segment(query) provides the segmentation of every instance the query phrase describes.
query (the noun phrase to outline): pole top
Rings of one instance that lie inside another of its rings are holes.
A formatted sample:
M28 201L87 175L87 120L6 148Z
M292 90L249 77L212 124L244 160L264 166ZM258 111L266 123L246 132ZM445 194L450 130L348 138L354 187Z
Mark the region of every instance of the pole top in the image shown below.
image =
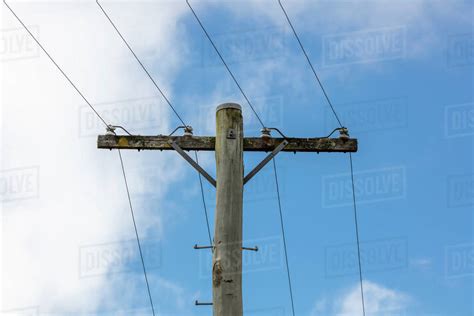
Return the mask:
M242 110L241 106L239 104L235 103L226 103L219 105L216 110L216 112L217 112L223 109L236 109L240 111Z

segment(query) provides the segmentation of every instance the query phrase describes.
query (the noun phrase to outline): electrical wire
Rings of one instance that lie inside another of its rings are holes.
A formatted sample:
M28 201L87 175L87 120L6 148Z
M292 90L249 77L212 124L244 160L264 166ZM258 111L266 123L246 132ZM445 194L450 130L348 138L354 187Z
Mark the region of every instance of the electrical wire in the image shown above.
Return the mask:
M326 99L334 115L340 126L341 127L343 127L341 121L338 116L320 79L302 43L286 11L281 2L281 0L277 0L291 28L297 40L302 51L305 56L308 63Z
M29 34L37 44L62 74L76 91L88 105L102 122L105 126L106 128L108 125L106 122L101 116L87 99L76 86L52 57L46 50L43 46L36 38L28 28L9 5L8 4L5 0L3 2L5 5L15 17L18 21Z
M252 104L243 90L235 77L221 54L207 31L191 5L188 0L185 0L201 28L210 42L224 65L243 96L249 105L255 115L262 126L264 130L267 129ZM286 260L287 276L288 276L289 290L293 316L295 315L294 302L291 281L290 273L290 269L288 261L287 252L286 237L284 231L284 226L282 214L282 210L280 193L279 188L278 174L276 168L275 160L273 160L274 164L274 169L278 200L282 233L282 237L284 242L284 248ZM275 130L281 134L279 130L275 128L271 128L271 130Z
M125 171L123 160L120 149L118 149L119 157L120 159L122 172L125 185L129 204L132 219L136 237L136 239L138 247L142 265L143 270L147 288L149 298L152 310L152 314L155 315L155 311L149 283L145 264L141 245L139 236L135 219L134 212L131 200L128 184Z
M121 128L125 130L123 127L117 126L113 126L106 123L106 122L95 109L92 105L56 62L26 26L10 6L4 0L3 2L15 17L30 35L33 39L48 57L62 74L89 106L101 121L102 121L106 128ZM120 149L118 151L120 160L127 193L128 199L133 221L136 237L137 242L140 254L141 260L145 278L153 315L155 315L155 312L150 290L149 284L142 252L141 245L135 221L132 204L131 200L127 181L123 162L121 154Z
M357 209L355 194L355 188L353 170L352 158L352 154L349 153L350 160L351 178L352 184L353 204L355 224L355 229L357 245L358 261L359 275L361 296L361 300L363 315L366 316L365 309L365 302L363 286L363 281L361 261L360 243L358 222ZM302 51L305 56L308 63L313 73L316 80L324 94L329 105L333 113L341 128L340 129L344 128L324 87L299 37L284 7L281 0L277 0L297 40ZM333 133L339 129L335 129L328 137Z
M99 2L99 0L95 0L97 4L107 19L113 27L119 36L135 58L147 75L161 95L183 125L176 128L170 135L170 136L174 134L178 129L183 128L190 128L190 126L186 124L175 108L159 86L148 71L137 55L117 27L105 10ZM212 240L210 230L210 228L207 211L207 207L205 201L201 175L200 175L198 171L199 176L201 192L206 221L208 232L209 238L212 245ZM198 160L198 155L196 150L195 153L197 162Z
M360 240L359 239L359 230L357 210L355 192L355 185L353 168L352 153L349 153L350 167L351 175L352 189L353 203L354 213L355 229L357 245L358 257L359 278L360 280L360 288L362 305L363 315L365 316L365 304L363 284L363 280L361 262Z
M209 223L207 207L205 200L203 185L202 177L200 173L198 172L199 179L201 191L201 194L203 205L205 216L207 226L207 230L209 239L209 245L213 245L211 234L210 226ZM199 160L198 158L197 151L195 151L195 155L196 161L199 165Z
M287 275L290 294L291 303L292 309L292 315L294 316L295 314L294 302L293 297L292 284L290 275L290 271L288 257L288 256L285 233L284 224L281 201L279 183L275 157L274 159L273 157L273 162L275 178L276 186L278 201L280 219L281 229L281 230L283 238L285 257L287 270Z
M244 92L237 80L224 59L217 47L214 43L206 29L189 2L189 0L185 0L201 28L212 45L217 54L235 83L243 96L255 115L258 120L262 126L262 128L266 128L263 122L252 104L247 96Z
M109 126L97 111L46 50L12 9L4 0L6 6L57 68L103 123L106 127ZM139 237L129 190L122 156L120 150L118 150L132 218L144 274L153 315L155 315L154 307ZM154 85L168 104L182 124L186 125L181 117L147 70L136 54L115 25L98 0L95 1L128 48ZM227 64L191 5L188 0L186 1L193 14L224 65L260 123L265 128L263 122ZM293 314L295 316L293 295L285 234L277 169L275 159L273 159L275 177L280 217L281 227L284 245L286 265ZM361 291L363 312L365 316L364 292L363 289L359 234L353 170L352 156L350 152L350 161L354 211L358 252L360 285ZM316 79L320 86L340 126L343 126L317 74L287 13L280 0L278 0L279 4L285 15ZM201 176L199 176L201 191L209 237L211 244L212 242L206 204L205 201ZM198 160L197 151L195 153L197 162Z
M121 33L116 26L98 0L96 0L96 2L99 7L113 27L122 40L133 55L141 67L147 75L148 77L167 103L177 117L183 125L187 126L184 121L173 106L169 100L155 81L144 65L138 57L127 41L122 35Z

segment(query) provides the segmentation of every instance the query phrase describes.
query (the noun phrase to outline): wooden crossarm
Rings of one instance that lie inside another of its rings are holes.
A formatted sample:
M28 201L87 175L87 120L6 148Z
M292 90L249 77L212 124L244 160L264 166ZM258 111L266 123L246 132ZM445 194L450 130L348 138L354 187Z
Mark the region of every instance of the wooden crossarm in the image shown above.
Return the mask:
M170 144L170 140L174 141L184 150L211 151L215 151L215 137L200 136L130 136L98 135L98 148L105 149L121 149L144 150L174 150ZM288 138L289 144L281 151L292 152L357 152L358 146L357 139L327 138ZM255 152L269 152L275 149L284 139L282 138L270 138L268 139L256 137L244 138L244 151Z

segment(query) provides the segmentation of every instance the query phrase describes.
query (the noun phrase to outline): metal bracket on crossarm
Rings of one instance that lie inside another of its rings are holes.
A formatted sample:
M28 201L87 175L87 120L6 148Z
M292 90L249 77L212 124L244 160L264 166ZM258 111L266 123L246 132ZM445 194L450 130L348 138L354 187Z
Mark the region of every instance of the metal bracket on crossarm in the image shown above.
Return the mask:
M194 168L205 178L206 178L215 188L217 184L215 179L210 175L197 163L175 142L175 141L171 140L169 142L172 147L193 167Z
M285 139L282 143L275 148L269 155L252 170L248 175L244 177L244 184L245 184L255 176L265 165L269 162L281 151L290 143Z

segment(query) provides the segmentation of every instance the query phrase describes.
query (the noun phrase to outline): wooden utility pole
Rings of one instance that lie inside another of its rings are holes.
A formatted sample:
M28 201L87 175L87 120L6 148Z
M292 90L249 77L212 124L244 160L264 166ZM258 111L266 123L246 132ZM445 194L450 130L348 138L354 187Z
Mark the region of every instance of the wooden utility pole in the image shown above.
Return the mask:
M192 128L183 126L185 132L184 136L150 136L116 135L114 126L109 126L107 134L98 136L98 148L110 149L159 150L175 150L211 183L216 189L216 198L215 229L214 244L207 247L195 247L196 249L213 248L213 271L212 275L213 291L213 302L196 305L213 305L214 316L243 316L242 287L242 250L258 250L243 247L242 243L243 195L243 186L249 181L270 161L280 152L357 152L357 139L350 139L346 128L338 129L341 137L335 138L324 137L314 138L273 138L269 133L275 129L263 128L261 137L244 138L242 111L238 104L228 103L218 106L216 116L216 137L197 137L192 135ZM215 151L216 155L217 181L210 175L185 152L190 150L205 151ZM244 177L243 151L254 152L270 152L267 157Z
M242 233L243 183L244 174L243 159L243 121L241 107L236 104L229 103L218 106L216 116L216 144L215 148L217 173L216 206L213 263L213 303L214 315L242 315L243 311L242 302Z

